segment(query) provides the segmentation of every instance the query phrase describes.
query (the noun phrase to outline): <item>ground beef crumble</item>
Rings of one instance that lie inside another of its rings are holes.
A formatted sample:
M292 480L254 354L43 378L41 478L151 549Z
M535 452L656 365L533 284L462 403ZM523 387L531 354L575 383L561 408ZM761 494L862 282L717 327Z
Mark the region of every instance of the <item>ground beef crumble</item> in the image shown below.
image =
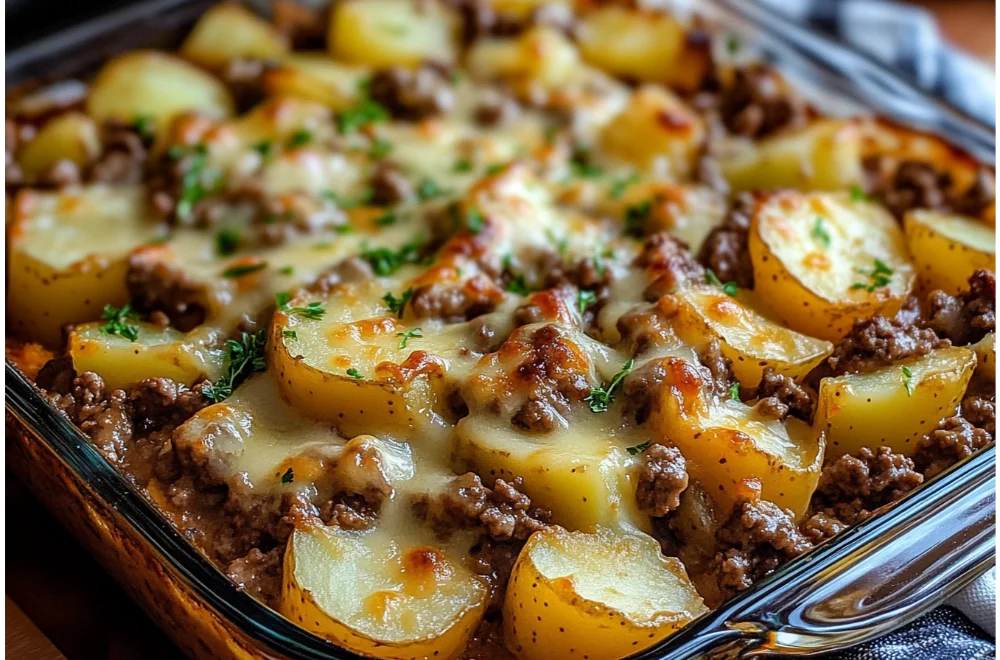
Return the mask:
M767 415L783 420L788 414L807 422L811 421L815 404L815 393L808 387L797 383L791 378L785 375L779 374L771 367L766 367L763 372L761 380L755 392L755 396L758 400L758 407L764 405L772 410L773 414Z
M662 444L653 444L643 452L643 459L638 472L636 498L639 508L653 516L663 517L679 506L681 494L688 485L689 479L686 469L686 462L679 449L674 446Z
M932 330L904 324L896 320L890 320L879 314L873 317L855 322L851 330L836 346L833 352L826 362L830 372L823 375L839 375L847 373L863 373L907 358L924 356L932 350L950 345L949 341L939 338Z
M709 233L699 251L698 260L704 267L712 271L721 282L735 282L740 288L752 288L754 283L753 271L748 244L750 220L755 204L754 196L748 192L737 195L724 222Z
M950 340L954 345L965 345L977 342L990 332L995 332L995 317L996 295L995 274L987 270L977 270L969 279L969 290L955 296L939 290L932 292L927 299L927 317L923 325L944 339Z

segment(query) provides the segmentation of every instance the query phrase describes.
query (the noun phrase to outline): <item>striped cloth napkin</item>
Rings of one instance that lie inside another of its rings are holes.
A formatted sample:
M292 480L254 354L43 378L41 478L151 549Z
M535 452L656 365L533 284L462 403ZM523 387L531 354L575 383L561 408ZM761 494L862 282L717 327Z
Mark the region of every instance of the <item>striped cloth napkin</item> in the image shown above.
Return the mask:
M856 49L865 52L895 69L922 88L945 99L953 105L990 126L996 126L995 73L989 66L962 51L942 37L932 15L924 9L896 2L865 0L755 0L775 11L829 33ZM947 604L892 634L835 656L840 660L976 660L995 657L996 591L995 568L953 598Z

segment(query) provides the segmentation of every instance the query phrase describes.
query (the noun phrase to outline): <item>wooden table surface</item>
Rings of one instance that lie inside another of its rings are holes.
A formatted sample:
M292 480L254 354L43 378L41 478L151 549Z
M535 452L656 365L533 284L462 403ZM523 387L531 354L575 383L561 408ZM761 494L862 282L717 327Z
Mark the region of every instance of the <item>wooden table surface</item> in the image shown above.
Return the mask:
M48 660L66 657L72 660L160 660L179 657L179 652L127 597L121 590L55 522L9 472L6 481L6 530L18 530L6 536L6 658ZM920 4L935 12L944 35L967 50L992 63L995 59L995 3L988 0L918 0Z

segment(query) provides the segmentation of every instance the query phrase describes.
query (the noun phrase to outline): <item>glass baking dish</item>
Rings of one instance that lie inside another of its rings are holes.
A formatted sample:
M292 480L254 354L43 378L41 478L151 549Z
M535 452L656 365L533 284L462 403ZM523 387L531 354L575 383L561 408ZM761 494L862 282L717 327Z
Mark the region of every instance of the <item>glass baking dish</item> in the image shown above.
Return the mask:
M797 559L636 658L744 657L773 654L811 655L858 644L904 624L947 599L995 563L995 445L991 445L884 510ZM164 519L146 498L102 458L81 433L51 407L10 361L6 362L6 463L186 653L201 658L355 658L359 657L303 630L240 590ZM991 130L915 88L875 62L809 30L740 0L699 0L691 8L781 70L829 113L871 111L904 125L938 134L985 163L995 164L995 137ZM141 2L34 43L6 56L7 88L37 80L86 75L110 55L137 47L171 47L211 2L206 0L160 0Z

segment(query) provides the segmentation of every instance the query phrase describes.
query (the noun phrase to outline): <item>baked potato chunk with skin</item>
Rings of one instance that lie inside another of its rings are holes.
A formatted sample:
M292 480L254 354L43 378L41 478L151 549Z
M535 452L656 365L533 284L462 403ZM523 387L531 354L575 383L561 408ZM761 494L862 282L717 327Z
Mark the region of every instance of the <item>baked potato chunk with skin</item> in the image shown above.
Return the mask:
M461 652L483 616L487 600L487 587L452 553L445 550L431 531L412 531L393 526L390 530L352 531L319 525L297 528L291 536L285 558L281 610L291 621L363 655L403 660L431 658L453 658Z
M887 445L893 452L913 456L922 436L934 430L942 419L953 415L962 399L976 364L975 351L962 347L949 347L935 350L923 357L907 359L866 374L850 374L821 380L814 426L818 431L826 433L828 454L832 457L855 453L863 447L876 448Z
M224 3L213 6L202 15L180 48L180 54L189 60L210 69L222 68L230 61L237 58L271 60L276 59L288 51L288 40L276 28L241 5L233 3Z
M735 192L787 188L807 190L841 190L860 183L863 177L861 152L862 130L856 123L845 120L820 120L799 131L780 134L755 142L742 138L731 138L720 145L717 158L721 170Z
M759 384L764 368L771 367L778 373L797 379L802 378L832 352L833 345L829 342L810 337L776 324L715 287L700 286L679 290L675 295L680 304L675 324L681 337L695 345L705 344L713 338L719 341L722 354L731 360L734 374L743 386L751 388Z
M582 56L590 64L615 75L644 82L659 82L676 89L694 91L711 66L709 47L699 47L687 39L685 27L674 18L665 14L652 11L637 11L609 4L585 15L575 31Z
M277 66L266 71L263 76L263 85L268 94L276 96L285 95L303 98L320 103L334 110L344 110L354 105L361 97L361 84L370 73L366 68L350 66L334 60L326 53L297 53L283 58Z
M930 210L918 209L907 213L904 219L906 241L921 283L929 290L940 289L952 294L968 288L968 278L978 269L994 270L996 265L996 235L995 228L975 219Z
M159 236L160 230L146 215L143 191L137 187L88 186L56 192L22 191L15 200L13 217L8 228L8 289L7 294L8 330L49 345L60 343L64 324L100 319L105 304L120 306L128 300L125 279L129 251Z
M137 329L137 338L134 342L125 337L105 332L105 322L76 325L70 333L68 348L76 373L91 371L99 373L109 389L123 388L149 378L168 378L176 382L189 385L202 378L215 381L222 373L224 353L221 347L225 340L220 333L208 328L199 329L187 335L169 327L164 328L148 323L127 321Z
M502 80L508 82L521 96L528 96L535 85L546 91L572 81L584 72L577 48L565 35L551 28L536 27L515 38L494 38L477 41L471 48L467 56L467 65L473 76L485 80Z
M593 533L571 532L554 527L533 534L520 553L512 573L504 603L504 632L507 645L521 660L546 660L550 658L585 657L595 660L613 660L649 647L670 635L707 610L679 559L663 557L658 542L643 533L615 532L600 528Z
M108 61L99 72L91 86L86 105L86 112L99 123L114 119L129 125L139 117L147 118L158 128L180 113L192 111L213 119L220 119L232 116L234 109L233 99L223 83L210 74L175 56L162 51L136 50L119 56Z
M696 156L704 141L706 133L704 123L700 117L679 98L664 88L649 85L641 87L635 92L625 109L606 125L600 136L600 142L604 149L648 172L660 177L687 178L693 170Z
M780 192L761 196L756 204L750 228L749 247L754 271L755 291L788 327L810 336L831 340L842 338L856 320L880 314L891 318L901 307L912 288L914 276L903 234L894 218L882 206L862 200L854 200L849 194Z
M793 511L798 518L805 514L817 483L823 460L824 442L822 435L817 436L808 425L790 417L784 423L764 417L755 409L727 397L721 398L708 391L710 386L705 370L683 359L668 357L660 362L667 379L648 426L673 441L685 457L691 477L702 485L724 512L729 512L747 482L758 481L762 489L762 497Z
M457 24L455 15L441 3L420 3L409 0L348 0L336 4L331 12L327 44L334 57L349 63L366 64L376 68L386 68L394 65L415 66L426 60L449 64L455 63L457 55Z
M27 143L18 156L18 162L27 180L35 180L60 161L67 160L82 168L99 154L101 147L101 142L97 125L90 117L78 112L69 112L58 116L45 124L31 141Z
M996 341L995 336L995 332L990 332L978 342L970 346L976 353L977 360L976 375L984 378L991 383L995 381L996 354L995 345Z

